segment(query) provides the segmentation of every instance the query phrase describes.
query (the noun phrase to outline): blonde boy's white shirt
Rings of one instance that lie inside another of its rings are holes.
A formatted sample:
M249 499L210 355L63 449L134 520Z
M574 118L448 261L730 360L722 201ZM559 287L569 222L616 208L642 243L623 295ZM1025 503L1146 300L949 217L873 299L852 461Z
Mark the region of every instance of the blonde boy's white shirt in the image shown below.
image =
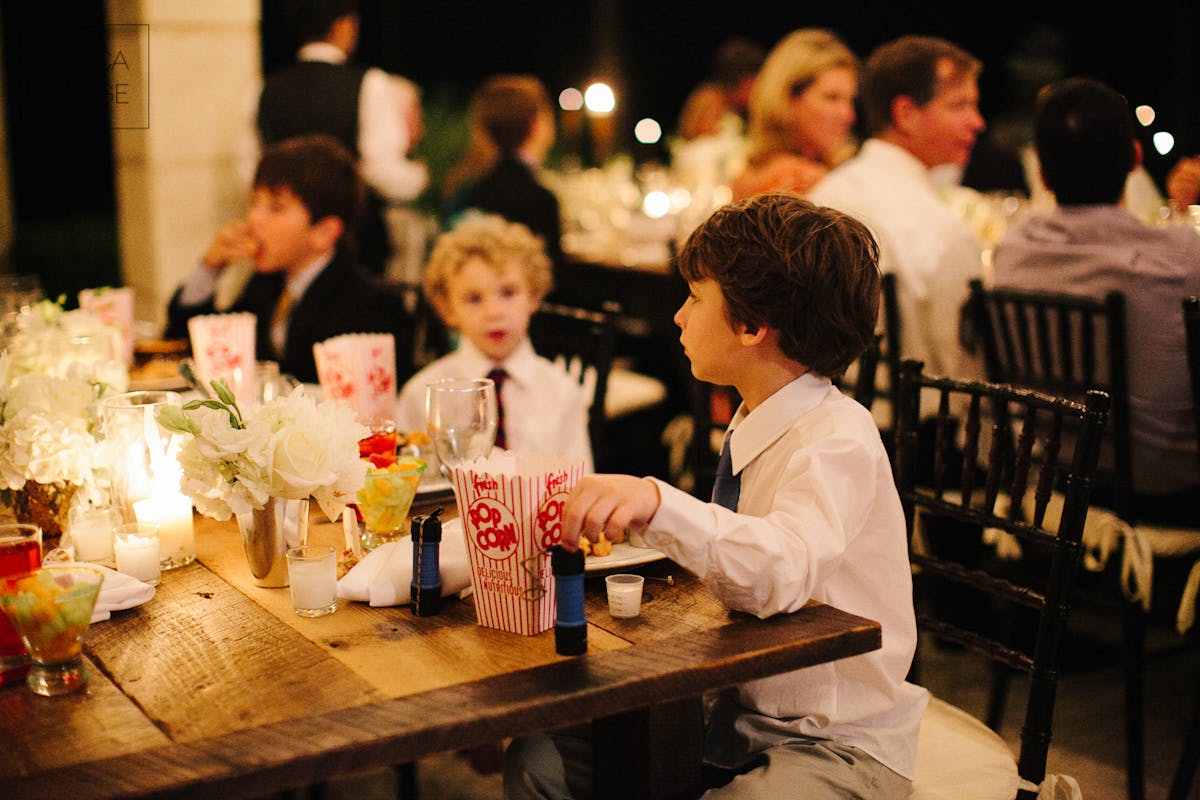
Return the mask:
M397 400L397 422L402 430L424 430L426 421L425 397L427 384L444 378L483 378L494 368L502 368L509 374L501 391L508 450L542 453L584 462L586 472L592 472L593 464L587 422L591 397L586 395L581 385L562 368L537 354L527 338L509 358L499 363L493 361L464 338L456 351L429 364L405 383Z
M882 623L881 650L739 685L735 704L717 703L725 724L712 726L705 756L714 763L731 766L793 734L829 739L860 748L900 775L913 778L919 722L928 697L925 690L904 681L917 643L905 522L886 453L870 413L822 378L807 373L778 391L750 413L740 407L729 429L732 469L742 477L738 512L699 500L657 479L662 501L645 534L646 542L699 576L726 606L761 617L796 611L812 599Z

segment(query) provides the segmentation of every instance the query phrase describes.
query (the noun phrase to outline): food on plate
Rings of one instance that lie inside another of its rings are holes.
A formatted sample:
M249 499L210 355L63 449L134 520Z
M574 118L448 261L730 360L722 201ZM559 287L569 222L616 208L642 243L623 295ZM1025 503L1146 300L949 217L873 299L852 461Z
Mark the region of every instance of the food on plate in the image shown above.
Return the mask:
M625 538L625 533L623 530L612 534L606 531L601 531L598 541L594 544L584 537L580 539L581 550L584 552L585 556L593 555L600 557L611 555L614 544L624 542Z

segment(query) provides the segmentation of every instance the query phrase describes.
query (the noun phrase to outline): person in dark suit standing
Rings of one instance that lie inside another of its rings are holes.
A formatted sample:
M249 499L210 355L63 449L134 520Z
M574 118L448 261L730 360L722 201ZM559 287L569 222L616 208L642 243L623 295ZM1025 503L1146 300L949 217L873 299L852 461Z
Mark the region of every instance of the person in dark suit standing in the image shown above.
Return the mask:
M281 370L304 382L317 382L313 345L343 333L391 333L395 339L397 379L402 382L412 373L411 323L398 290L362 269L354 259L355 228L363 201L364 186L351 154L330 136L318 135L288 139L266 150L256 170L251 201L246 217L219 229L197 268L170 300L165 338L187 338L187 320L196 315L223 312L250 312L257 316L257 358L278 360ZM231 262L252 258L255 270L238 297L226 308L217 308L213 294L220 274Z
M544 85L536 77L520 75L502 75L489 78L478 91L474 100L474 111L480 123L497 148L498 156L493 166L467 190L465 206L500 215L509 221L523 224L543 240L547 253L555 265L562 265L560 204L554 194L539 182L536 174L554 142L555 136L554 114Z
M291 0L284 13L300 45L296 61L267 75L258 102L256 124L262 148L295 136L320 133L332 135L357 158L367 189L365 209L359 231L359 259L368 270L382 275L392 248L383 211L390 204L404 205L416 199L429 183L425 163L407 158L414 143L409 110L401 105L387 72L353 63L349 59L357 47L360 22L356 0Z

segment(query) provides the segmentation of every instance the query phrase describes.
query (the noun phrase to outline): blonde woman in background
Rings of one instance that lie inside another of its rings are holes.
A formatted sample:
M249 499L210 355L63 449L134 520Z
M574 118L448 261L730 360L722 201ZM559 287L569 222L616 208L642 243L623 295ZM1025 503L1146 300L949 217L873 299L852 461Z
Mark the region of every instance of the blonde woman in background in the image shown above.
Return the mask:
M854 105L858 89L858 58L836 35L821 29L803 29L790 33L775 46L761 68L750 95L747 167L732 183L734 201L767 191L807 192L836 164L853 154L855 148L851 133L855 117Z

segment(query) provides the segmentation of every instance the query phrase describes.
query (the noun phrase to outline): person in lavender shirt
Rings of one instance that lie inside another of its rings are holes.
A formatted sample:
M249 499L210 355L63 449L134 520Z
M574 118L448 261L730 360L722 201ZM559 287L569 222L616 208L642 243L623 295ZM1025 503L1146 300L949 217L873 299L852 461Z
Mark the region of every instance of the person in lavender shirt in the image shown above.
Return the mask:
M1200 464L1196 455L1181 306L1182 297L1200 292L1200 238L1190 226L1149 227L1123 208L1120 201L1128 174L1141 164L1141 148L1135 137L1132 114L1124 97L1108 86L1087 78L1071 78L1048 85L1039 95L1035 123L1035 142L1044 185L1056 197L1057 207L1048 212L1030 214L1016 221L994 251L994 279L996 286L1026 290L1063 292L1097 298L1115 290L1125 294L1134 494L1133 512L1137 521L1200 526ZM1106 498L1094 491L1093 502L1103 504Z

